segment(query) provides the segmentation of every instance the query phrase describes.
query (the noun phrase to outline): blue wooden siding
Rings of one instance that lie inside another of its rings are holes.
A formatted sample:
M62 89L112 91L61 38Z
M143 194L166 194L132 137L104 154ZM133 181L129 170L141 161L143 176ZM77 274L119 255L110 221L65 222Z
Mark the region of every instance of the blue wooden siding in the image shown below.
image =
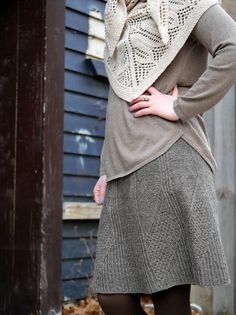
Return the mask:
M83 220L81 221L68 221L64 222L62 248L62 260L63 258L62 267L62 300L65 301L78 300L87 296L88 294L88 287L91 280L94 264L98 224L97 220Z
M106 109L108 89L108 83L104 69L103 62L92 55L86 55L88 47L89 27L89 19L93 19L96 24L96 17L91 17L91 12L100 12L102 17L105 4L104 0L66 0L65 58L65 100L64 105L65 109L64 120L64 174L63 178L64 186L64 201L81 202L92 202L92 190L99 176L100 156L104 138ZM84 298L88 295L88 287L93 273L98 224L97 220L63 221L62 260L62 301L78 300ZM102 40L100 34L97 34L99 40Z
M64 130L65 134L64 143L64 201L93 201L92 196L92 188L95 184L99 174L100 155L104 137L106 106L108 90L108 81L104 80L103 61L96 61L95 64L89 60L97 57L95 56L87 56L89 32L89 19L96 21L96 17L91 16L91 12L99 12L103 13L105 2L101 0L66 0L66 7L65 54L65 109ZM97 37L102 40L99 32Z

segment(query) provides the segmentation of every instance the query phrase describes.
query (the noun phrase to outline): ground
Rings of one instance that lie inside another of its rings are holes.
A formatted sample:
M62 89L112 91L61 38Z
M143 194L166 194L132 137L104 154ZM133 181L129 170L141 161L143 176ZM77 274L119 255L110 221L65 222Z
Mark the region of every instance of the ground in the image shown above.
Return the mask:
M77 304L68 304L63 306L63 315L104 315L96 299L91 297L88 298L84 300L82 300ZM147 296L142 298L142 304L147 314L148 315L154 315L154 313L151 307L148 307L151 303L150 297ZM200 315L200 314L193 311L191 315Z

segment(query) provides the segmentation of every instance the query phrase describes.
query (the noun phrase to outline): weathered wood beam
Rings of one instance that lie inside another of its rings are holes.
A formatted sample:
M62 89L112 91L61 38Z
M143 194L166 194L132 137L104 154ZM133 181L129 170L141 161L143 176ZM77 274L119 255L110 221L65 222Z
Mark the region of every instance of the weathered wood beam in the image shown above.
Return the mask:
M0 221L0 315L51 314L60 314L60 285L62 197L63 145L64 49L64 0L23 0L19 1L1 1L0 20L0 122L0 198L1 202Z

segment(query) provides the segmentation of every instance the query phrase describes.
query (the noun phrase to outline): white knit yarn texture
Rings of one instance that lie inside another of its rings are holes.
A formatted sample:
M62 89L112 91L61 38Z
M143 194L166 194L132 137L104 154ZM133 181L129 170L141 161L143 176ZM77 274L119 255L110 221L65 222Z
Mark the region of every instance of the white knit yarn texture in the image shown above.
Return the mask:
M218 0L108 0L105 9L105 38L104 61L109 81L115 93L124 100L129 101L141 95L156 80L172 61L184 44L202 14L210 7L215 4L219 3Z

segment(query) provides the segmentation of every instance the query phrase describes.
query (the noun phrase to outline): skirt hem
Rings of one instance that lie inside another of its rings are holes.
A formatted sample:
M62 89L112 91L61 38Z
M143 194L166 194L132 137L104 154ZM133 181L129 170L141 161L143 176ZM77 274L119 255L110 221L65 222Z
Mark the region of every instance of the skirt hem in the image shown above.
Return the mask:
M110 294L140 294L147 295L164 290L166 290L174 286L188 284L195 285L204 288L212 288L218 286L226 286L231 284L232 283L231 280L221 282L221 281L216 282L209 284L211 283L206 284L194 281L188 280L184 281L174 282L173 283L162 287L157 287L157 288L150 291L146 291L128 290L95 290L90 287L92 291L96 296L97 293Z

